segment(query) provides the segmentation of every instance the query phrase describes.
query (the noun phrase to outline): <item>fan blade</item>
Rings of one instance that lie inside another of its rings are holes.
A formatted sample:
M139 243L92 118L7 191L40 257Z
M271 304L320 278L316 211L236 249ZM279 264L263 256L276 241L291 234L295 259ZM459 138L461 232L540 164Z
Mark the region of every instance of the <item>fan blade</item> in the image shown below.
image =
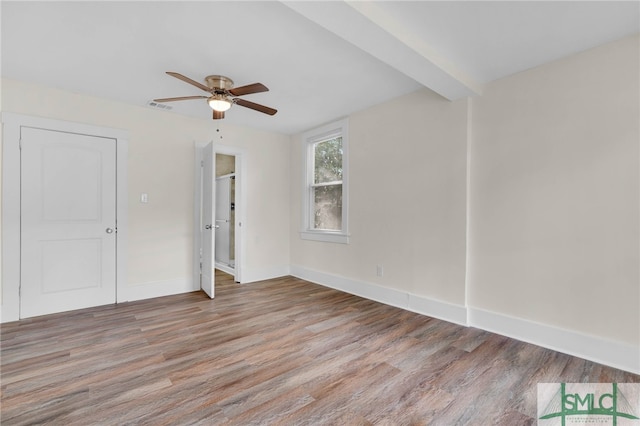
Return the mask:
M165 72L169 75L172 76L192 85L201 89L207 92L211 92L210 88L204 85L185 76L175 72Z
M163 98L158 99L154 99L155 102L160 102L160 103L164 102L168 102L186 100L208 98L208 96L187 96L183 97Z
M241 106L255 110L269 115L273 115L277 113L277 110L272 108L248 101L243 99L235 98L233 102Z
M225 115L225 112L221 112L213 110L213 120L222 119L224 119Z
M270 90L261 83L255 83L253 84L247 85L235 88L229 89L228 92L234 96L239 96L256 93L265 92Z

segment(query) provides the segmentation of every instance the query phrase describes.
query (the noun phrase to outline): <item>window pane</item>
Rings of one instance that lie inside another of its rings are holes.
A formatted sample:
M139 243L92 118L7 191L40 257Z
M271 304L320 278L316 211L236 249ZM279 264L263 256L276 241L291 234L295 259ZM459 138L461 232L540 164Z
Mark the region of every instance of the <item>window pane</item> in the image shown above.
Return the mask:
M326 186L312 188L314 203L314 229L333 230L337 231L342 230L342 185L330 185Z
M314 183L320 183L342 181L342 159L343 155L342 146L342 136L314 144Z

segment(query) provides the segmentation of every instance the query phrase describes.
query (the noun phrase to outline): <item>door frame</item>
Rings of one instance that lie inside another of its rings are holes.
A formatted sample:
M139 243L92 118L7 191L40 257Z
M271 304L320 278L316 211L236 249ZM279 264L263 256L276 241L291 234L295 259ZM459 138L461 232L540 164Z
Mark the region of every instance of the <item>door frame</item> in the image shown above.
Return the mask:
M234 254L236 263L234 270L234 280L239 283L243 283L242 279L245 261L246 234L243 229L246 215L246 193L245 180L247 165L247 157L245 149L213 143L214 154L220 154L231 155L235 157L236 188L236 199L235 246ZM194 216L193 283L200 283L200 257L202 242L202 226L201 222L202 194L202 171L203 149L210 142L195 142L194 184Z
M13 113L3 112L0 118L3 125L2 134L2 208L1 252L2 302L0 316L0 322L16 321L20 319L20 219L21 215L20 194L21 179L20 162L20 136L22 127L29 127L115 139L116 144L116 221L117 225L116 242L116 294L115 301L119 302L121 291L126 285L126 270L128 225L127 220L127 179L128 131L124 130Z

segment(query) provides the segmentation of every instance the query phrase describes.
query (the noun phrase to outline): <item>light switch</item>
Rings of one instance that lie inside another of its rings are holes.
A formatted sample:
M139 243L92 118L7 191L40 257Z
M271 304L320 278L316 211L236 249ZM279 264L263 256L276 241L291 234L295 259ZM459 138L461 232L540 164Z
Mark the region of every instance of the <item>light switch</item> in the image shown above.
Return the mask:
M141 193L140 198L140 202L143 203L148 203L148 194L146 193Z

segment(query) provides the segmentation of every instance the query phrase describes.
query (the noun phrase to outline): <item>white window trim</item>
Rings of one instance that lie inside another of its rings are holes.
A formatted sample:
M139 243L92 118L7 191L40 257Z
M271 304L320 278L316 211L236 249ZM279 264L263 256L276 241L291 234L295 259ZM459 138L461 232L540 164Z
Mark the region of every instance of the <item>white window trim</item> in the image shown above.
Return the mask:
M304 133L302 139L303 170L302 201L302 215L300 235L301 239L345 244L349 243L348 223L349 189L349 164L348 160L349 150L349 136L348 117L334 122L330 123ZM327 139L333 135L338 135L342 136L343 160L342 193L342 231L312 229L311 221L312 200L309 188L313 180L312 153L310 146L317 142Z

